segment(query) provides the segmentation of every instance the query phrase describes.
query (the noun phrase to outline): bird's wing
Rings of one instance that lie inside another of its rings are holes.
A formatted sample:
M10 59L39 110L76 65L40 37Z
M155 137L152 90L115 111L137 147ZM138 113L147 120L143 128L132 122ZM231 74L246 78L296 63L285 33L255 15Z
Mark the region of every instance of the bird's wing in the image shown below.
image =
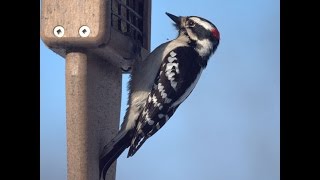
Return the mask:
M186 49L186 47L179 47L169 52L164 58L155 80L153 87L147 99L146 104L139 117L135 130L134 136L129 150L128 157L133 155L141 146L145 141L162 127L174 113L178 107L189 95L192 91L200 75L202 69L200 63L201 59L193 48Z

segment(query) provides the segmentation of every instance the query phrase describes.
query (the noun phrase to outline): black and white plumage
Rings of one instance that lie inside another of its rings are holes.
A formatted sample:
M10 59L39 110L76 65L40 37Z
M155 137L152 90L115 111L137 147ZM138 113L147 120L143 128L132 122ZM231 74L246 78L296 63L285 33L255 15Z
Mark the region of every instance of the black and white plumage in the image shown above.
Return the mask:
M198 81L202 72L206 67L210 56L215 52L220 40L219 30L209 21L197 16L178 17L168 13L166 13L175 23L175 25L180 32L177 38L161 45L154 50L144 61L137 61L132 70L131 79L129 83L129 93L128 108L123 123L119 132L105 147L100 157L100 175L104 179L107 171L110 166L120 155L125 149L129 147L128 157L133 156L148 138L158 131L170 118L181 104L191 93Z

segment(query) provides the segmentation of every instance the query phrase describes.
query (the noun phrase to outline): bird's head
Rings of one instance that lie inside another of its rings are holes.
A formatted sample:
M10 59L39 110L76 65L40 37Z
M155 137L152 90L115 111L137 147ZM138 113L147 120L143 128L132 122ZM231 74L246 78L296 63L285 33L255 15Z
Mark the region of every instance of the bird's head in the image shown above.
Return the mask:
M216 49L219 43L220 39L220 34L218 30L214 24L207 20L203 18L196 16L176 16L169 13L165 13L174 21L176 27L179 31L179 35L185 35L189 37L190 41L191 44L195 44L195 48L197 49L200 55L206 56L210 56Z

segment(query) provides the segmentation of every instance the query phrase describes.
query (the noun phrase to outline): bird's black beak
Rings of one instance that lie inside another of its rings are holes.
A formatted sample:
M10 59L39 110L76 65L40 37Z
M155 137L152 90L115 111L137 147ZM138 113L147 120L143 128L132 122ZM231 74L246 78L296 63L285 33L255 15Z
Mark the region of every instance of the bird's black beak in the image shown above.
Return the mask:
M178 27L181 25L181 17L178 17L167 12L166 11L166 15L170 17L176 24Z

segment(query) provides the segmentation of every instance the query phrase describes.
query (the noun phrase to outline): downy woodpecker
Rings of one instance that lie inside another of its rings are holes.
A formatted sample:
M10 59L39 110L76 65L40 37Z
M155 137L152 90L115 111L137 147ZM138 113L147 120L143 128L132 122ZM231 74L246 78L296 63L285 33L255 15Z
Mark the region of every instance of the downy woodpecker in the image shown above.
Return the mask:
M105 179L106 172L110 166L121 154L129 146L128 157L133 156L148 138L158 131L170 118L181 104L190 94L199 80L202 70L206 68L209 58L216 50L220 40L220 35L218 30L214 24L203 18L195 16L175 16L169 13L166 13L174 22L179 34L177 38L161 45L151 52L145 60L136 62L132 69L131 78L129 82L129 90L128 107L121 128L118 133L104 148L100 156L100 175Z

